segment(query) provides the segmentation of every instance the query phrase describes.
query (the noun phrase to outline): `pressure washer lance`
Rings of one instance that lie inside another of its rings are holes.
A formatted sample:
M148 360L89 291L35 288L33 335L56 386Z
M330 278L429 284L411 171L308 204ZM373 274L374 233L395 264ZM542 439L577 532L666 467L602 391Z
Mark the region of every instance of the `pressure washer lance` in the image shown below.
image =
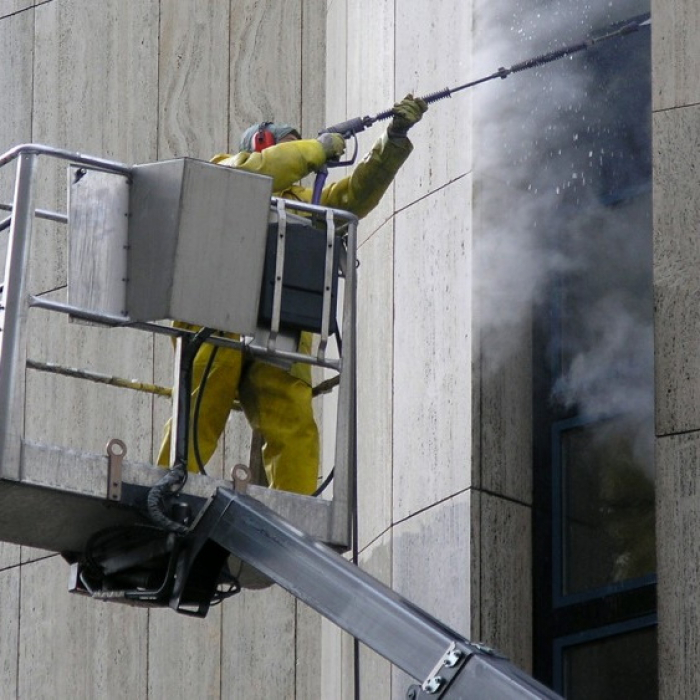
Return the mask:
M516 63L509 68L500 68L494 73L453 88L446 88L420 98L427 104L450 97L456 92L499 78L504 79L513 73L519 73L530 68L535 68L588 49L604 41L636 32L642 28L651 26L651 14L646 13L625 22L616 29L609 27L579 43L568 46ZM317 171L313 191L312 204L319 204L330 166L334 168L353 164L357 156L358 145L357 134L376 123L395 116L392 107L372 116L356 117L321 130L319 134L332 133L339 134L346 139L354 138L355 148L351 157L346 160L329 161Z
M420 98L428 104L450 97L455 93L498 78L504 79L512 74L543 65L588 49L604 41L637 32L640 28L651 26L650 12L624 22L621 26L613 25L579 43L561 48L517 63L508 68L502 67L492 74L456 87L435 92ZM354 138L355 144L354 152L349 159L342 161L329 161L317 171L313 191L312 204L319 204L328 173L327 167L340 167L354 164L358 150L358 145L356 135L377 122L391 118L394 113L392 108L371 116L357 117L325 128L318 133L339 133L346 139Z
M630 20L616 29L608 28L596 36L592 36L579 43L558 49L553 51L515 64L508 68L502 67L492 74L453 88L448 88L430 94L420 99L429 104L448 97L457 92L499 78L504 79L512 74L549 63L564 57L586 50L597 44L607 40L633 33L651 24L650 13ZM389 109L372 116L357 117L323 129L320 133L332 132L341 134L346 138L350 138L376 122L388 119L393 116L393 109ZM350 164L344 161L343 165Z

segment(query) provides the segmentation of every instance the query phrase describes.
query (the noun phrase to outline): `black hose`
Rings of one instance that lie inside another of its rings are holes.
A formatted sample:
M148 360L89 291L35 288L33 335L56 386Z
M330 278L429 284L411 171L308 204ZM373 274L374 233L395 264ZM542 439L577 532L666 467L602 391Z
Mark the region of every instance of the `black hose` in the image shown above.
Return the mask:
M192 366L197 353L208 337L214 333L213 329L203 328L195 334L185 347L181 359L181 365L180 379L184 378L185 391L179 391L179 414L184 422L185 430L177 430L176 462L148 492L146 504L148 514L152 521L167 531L184 534L188 531L188 527L172 519L166 514L167 506L167 501L181 491L188 479L187 460L187 439L190 403Z
M156 524L165 530L185 535L188 531L188 527L171 519L166 514L166 500L179 492L185 484L187 471L186 465L178 463L171 468L148 492L146 504L149 517Z
M311 494L312 497L316 497L320 496L331 482L334 476L334 469L333 467L320 486Z
M214 346L211 353L201 379L192 419L193 427L192 432L193 446L193 450L199 473L203 475L207 475L200 452L198 427L199 423L199 414L205 389L214 360L219 349L219 346Z

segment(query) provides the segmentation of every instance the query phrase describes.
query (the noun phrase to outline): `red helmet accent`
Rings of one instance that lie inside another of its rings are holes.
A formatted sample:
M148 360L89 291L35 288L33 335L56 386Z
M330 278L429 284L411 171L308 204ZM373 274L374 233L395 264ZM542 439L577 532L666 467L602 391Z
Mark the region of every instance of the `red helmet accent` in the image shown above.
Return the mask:
M260 152L267 148L276 144L276 140L273 133L266 127L273 122L263 122L256 133L254 134L252 142L254 151Z

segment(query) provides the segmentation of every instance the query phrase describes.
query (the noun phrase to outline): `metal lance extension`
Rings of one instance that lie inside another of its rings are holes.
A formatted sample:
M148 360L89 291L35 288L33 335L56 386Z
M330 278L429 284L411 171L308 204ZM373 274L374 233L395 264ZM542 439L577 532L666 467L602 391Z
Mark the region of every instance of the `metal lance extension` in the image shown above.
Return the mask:
M634 33L641 29L651 27L650 13L638 17L628 20L621 25L617 24L597 32L582 42L561 48L548 53L531 58L515 64L508 68L502 67L492 74L455 87L434 92L420 98L428 104L450 97L455 93L498 78L504 79L510 75L516 73L546 64L588 49L604 41ZM393 108L380 112L373 116L357 117L326 128L320 133L329 132L338 133L347 138L351 137L377 122L391 118L393 114Z
M651 27L650 13L647 14L608 28L579 43L558 49L542 55L534 57L513 65L509 68L502 67L492 74L453 88L446 88L419 98L428 104L450 97L455 93L498 78L504 79L512 73L516 73L552 62L564 57L586 50L601 42L636 32L643 27ZM391 118L394 113L392 107L373 116L356 117L323 129L320 133L338 133L347 139L353 138L356 142L353 154L349 159L342 161L329 161L317 171L312 200L313 204L319 204L323 188L328 175L328 167L336 167L352 165L357 158L358 146L356 135L377 122Z

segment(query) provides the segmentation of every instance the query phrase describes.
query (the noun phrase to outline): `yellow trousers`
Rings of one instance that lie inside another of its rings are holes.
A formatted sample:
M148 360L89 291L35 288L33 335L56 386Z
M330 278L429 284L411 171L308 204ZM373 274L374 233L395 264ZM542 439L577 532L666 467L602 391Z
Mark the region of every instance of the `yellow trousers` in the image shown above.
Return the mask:
M311 405L312 393L309 384L278 367L256 360L245 359L240 351L219 347L207 377L199 408L197 426L199 453L203 464L207 463L214 452L236 398L237 397L252 428L259 431L263 438L263 460L270 488L309 495L316 489L319 464L319 436ZM188 470L194 472L198 471L194 450L193 429L193 418L205 369L215 347L205 343L196 354L193 367L188 458ZM168 420L158 459L158 465L169 466L171 425Z

